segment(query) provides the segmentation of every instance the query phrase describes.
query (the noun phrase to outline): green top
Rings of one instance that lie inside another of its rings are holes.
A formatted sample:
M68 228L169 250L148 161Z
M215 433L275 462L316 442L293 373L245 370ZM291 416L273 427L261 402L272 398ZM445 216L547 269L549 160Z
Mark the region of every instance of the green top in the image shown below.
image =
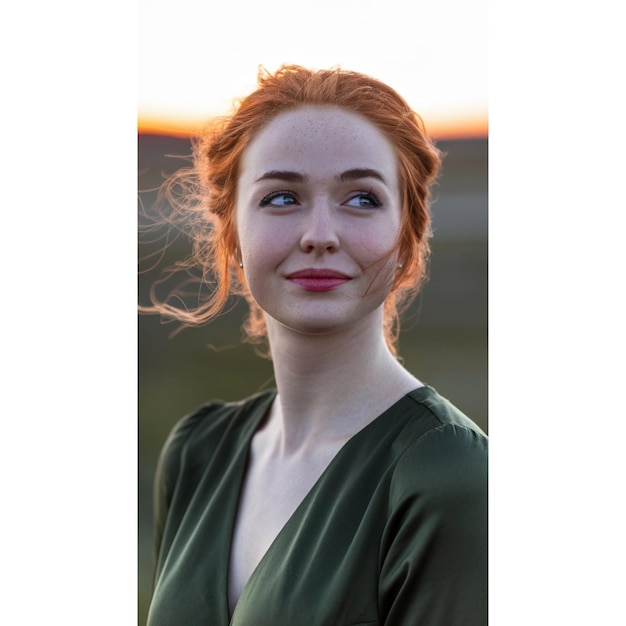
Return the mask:
M487 439L483 431L429 386L410 392L354 436L340 450L275 539L250 578L231 618L228 607L228 575L233 529L251 440L271 406L276 392L266 392L238 403L212 403L181 420L171 433L161 454L155 484L155 533L156 565L153 597L148 619L148 626L356 626L360 625L427 626L485 626L487 620Z

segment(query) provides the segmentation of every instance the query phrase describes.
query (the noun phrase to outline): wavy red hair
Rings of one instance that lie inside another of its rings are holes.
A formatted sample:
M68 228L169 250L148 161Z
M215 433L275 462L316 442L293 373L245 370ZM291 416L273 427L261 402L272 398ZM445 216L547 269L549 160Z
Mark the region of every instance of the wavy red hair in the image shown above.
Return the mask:
M402 196L402 226L397 251L404 264L398 271L384 306L384 334L390 348L395 355L400 314L418 292L426 276L430 231L429 192L440 167L440 153L426 134L422 120L395 91L385 84L364 74L338 69L313 71L299 66L285 65L272 74L262 69L258 72L258 89L238 102L231 115L213 121L193 144L193 168L178 171L163 187L162 196L174 210L170 221L184 220L192 240L193 252L190 258L176 265L176 270L200 267L201 275L195 279L210 287L208 295L192 309L178 307L182 290L173 291L165 300L158 299L154 286L150 293L152 306L140 308L143 312L158 313L190 325L202 325L223 311L231 294L244 295L250 307L250 314L243 328L253 343L265 339L265 318L246 287L242 270L239 266L235 212L237 184L242 156L250 142L260 129L281 112L307 105L328 105L337 106L362 116L381 130L395 148Z

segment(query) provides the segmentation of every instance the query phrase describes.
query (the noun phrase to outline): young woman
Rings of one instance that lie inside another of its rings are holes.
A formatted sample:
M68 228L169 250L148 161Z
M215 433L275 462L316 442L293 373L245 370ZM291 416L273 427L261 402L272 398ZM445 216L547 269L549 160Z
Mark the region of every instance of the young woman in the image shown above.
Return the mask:
M397 361L394 344L399 311L418 290L426 270L429 229L428 190L439 168L439 153L426 136L419 118L393 89L365 75L340 70L316 71L287 65L273 75L260 75L258 89L241 102L235 112L195 144L197 238L195 252L205 277L217 276L217 289L194 311L179 311L170 304L155 301L149 310L174 316L186 323L204 323L219 312L232 292L244 295L251 306L246 329L253 339L266 337L274 366L276 389L235 403L210 403L180 421L168 438L160 458L155 487L155 538L157 559L149 625L318 626L380 624L399 626L475 626L486 624L486 442L484 432L433 389L424 385Z

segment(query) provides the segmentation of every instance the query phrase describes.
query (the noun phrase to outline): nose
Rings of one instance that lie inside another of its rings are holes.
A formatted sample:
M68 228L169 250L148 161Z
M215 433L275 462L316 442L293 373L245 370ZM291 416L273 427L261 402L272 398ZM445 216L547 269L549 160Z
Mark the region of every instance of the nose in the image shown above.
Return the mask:
M328 252L333 252L339 249L340 241L336 226L332 208L323 202L319 202L310 208L307 215L301 239L300 246L303 251L319 253Z

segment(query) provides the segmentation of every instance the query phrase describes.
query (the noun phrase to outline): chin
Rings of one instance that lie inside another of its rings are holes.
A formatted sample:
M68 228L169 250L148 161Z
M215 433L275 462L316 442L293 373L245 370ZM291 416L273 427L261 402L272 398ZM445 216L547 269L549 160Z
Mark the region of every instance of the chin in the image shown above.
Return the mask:
M305 319L300 318L296 320L283 318L274 320L282 327L288 329L296 333L315 336L331 334L342 331L350 326L350 324L341 323L336 320L326 320L317 318Z
M274 317L268 314L277 324L296 333L309 336L328 336L371 325L378 331L382 324L382 305L375 308L363 311L351 311L350 313L334 311L330 311L326 308L322 310L309 310L306 315L278 315Z

